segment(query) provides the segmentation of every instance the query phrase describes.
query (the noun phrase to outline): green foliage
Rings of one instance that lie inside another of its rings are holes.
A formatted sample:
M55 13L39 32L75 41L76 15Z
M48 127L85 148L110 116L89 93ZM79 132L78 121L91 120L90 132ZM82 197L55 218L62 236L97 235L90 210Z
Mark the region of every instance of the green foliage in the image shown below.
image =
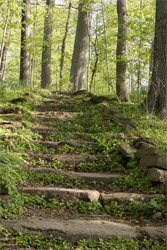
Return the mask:
M74 206L74 210L77 211L81 212L82 213L91 214L98 213L102 208L102 206L100 202L95 200L90 201L92 202L87 202L80 200L77 199L76 201L76 205Z
M51 134L48 138L48 140L53 141L58 141L69 140L74 139L74 135L69 132L69 133L62 134L58 134L54 133L56 134ZM64 133L64 130L63 131Z
M55 249L66 250L64 249L70 250L68 249L73 250L78 248L82 250L88 249L93 250L99 250L104 249L109 250L113 249L122 250L140 250L144 247L149 250L166 250L166 246L167 242L164 238L164 241L160 243L158 241L152 242L154 241L147 239L145 236L141 244L138 240L132 240L119 237L115 238L108 238L104 240L103 239L93 240L82 240L78 241L75 245L70 243L71 242L64 241L60 238L55 238L51 235L47 236L37 235L25 234L19 233L19 235L15 237L16 242L18 246L23 247L34 247L40 249L48 248Z
M16 237L16 241L19 246L23 247L27 247L31 246L39 249L40 248L50 248L63 250L67 249L67 250L72 247L71 243L64 241L60 238L55 238L51 235L47 236L35 235L31 235L29 234L25 235L21 233L18 233L20 234Z
M16 189L16 183L23 183L24 180L23 173L24 172L21 166L23 165L23 161L21 157L17 156L14 154L7 152L5 148L1 146L0 149L0 153L1 157L0 162L0 176L1 176L0 180L0 184L5 184L7 189L9 190L9 193Z

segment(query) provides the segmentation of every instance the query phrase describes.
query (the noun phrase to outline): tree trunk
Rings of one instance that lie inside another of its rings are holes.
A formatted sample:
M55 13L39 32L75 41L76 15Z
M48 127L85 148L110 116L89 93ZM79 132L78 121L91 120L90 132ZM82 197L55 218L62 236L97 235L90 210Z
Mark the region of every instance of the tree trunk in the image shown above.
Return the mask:
M118 32L117 49L116 56L117 60L116 67L116 93L118 97L121 101L126 102L130 102L130 100L127 89L126 82L126 42L127 30L127 26L128 16L126 6L126 0L117 0L117 4L118 22Z
M30 84L32 85L34 80L35 66L35 50L36 46L35 42L36 30L36 26L37 12L37 8L38 4L37 0L36 0L35 7L35 12L33 26L33 49L31 63L31 67L30 80Z
M94 43L92 41L93 46L94 44L95 53L95 58L94 69L93 67L92 73L90 85L90 91L92 89L93 81L96 74L98 61L99 59L99 53L97 47L97 42L98 38L97 35Z
M73 91L81 90L85 89L86 66L87 62L88 43L89 25L91 18L91 8L90 3L88 7L87 4L87 0L82 1L80 0L79 6L78 9L78 17L76 34L75 39L73 54L72 61L70 77L70 80L73 84Z
M53 20L54 2L56 1L52 0L47 0L46 4L47 10L44 23L44 33L43 44L42 57L42 61L41 80L41 86L42 88L46 88L51 85L51 52L52 36Z
M30 23L29 25L30 17L30 0L23 0L22 7L22 11L21 30L21 46L20 65L20 81L24 82L28 85L29 84L30 74Z
M104 7L103 0L101 2L102 7L103 23L104 30L105 44L105 48L106 64L107 73L108 87L108 91L109 93L111 92L111 88L110 73L109 63L108 56L108 50L107 35L106 29L105 18Z
M61 56L60 71L60 79L64 78L63 77L63 73L64 59L65 47L65 43L68 32L69 20L70 20L71 8L71 2L69 2L69 8L68 15L66 23L65 32L62 44Z
M159 113L161 118L163 119L167 118L167 1L165 0L156 0L156 12L155 33L154 52L153 61L153 68L150 88L146 99L144 105L145 105L147 110L151 112L156 111L160 112Z
M9 48L11 37L11 30L10 32L8 41L9 42L5 44L3 48L2 58L1 58L0 73L0 81L4 81L5 77L5 71L7 63L7 53Z
M9 18L10 10L8 6L7 14L4 27L2 40L0 54L0 58L2 64L2 62L3 53L4 47L5 39L7 27ZM8 3L9 5L9 0Z

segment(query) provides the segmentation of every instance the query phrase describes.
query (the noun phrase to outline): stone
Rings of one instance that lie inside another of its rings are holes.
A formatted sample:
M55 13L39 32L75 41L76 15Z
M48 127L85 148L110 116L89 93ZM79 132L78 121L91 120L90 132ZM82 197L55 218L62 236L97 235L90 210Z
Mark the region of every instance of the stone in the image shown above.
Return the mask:
M114 135L111 137L114 139L124 139L125 138L125 134L123 133L119 133Z
M142 169L147 168L154 167L162 169L167 170L167 156L151 155L140 159L139 163L139 167Z
M150 181L155 182L160 182L164 183L167 182L167 171L155 168L149 168L147 176Z
M162 226L152 227L150 226L142 227L142 231L149 237L155 241L158 240L162 240L162 239L167 237L167 225Z
M100 196L100 194L98 191L94 190L86 190L74 189L66 188L48 187L44 187L32 188L27 187L25 188L19 189L19 192L26 193L28 193L32 195L38 195L40 196L44 195L47 200L51 198L58 200L62 200L63 199L65 201L78 199L86 201L97 200L99 200Z
M156 212L152 217L153 220L158 221L160 220L162 216L162 212Z
M5 114L11 114L9 113L19 114L23 112L23 107L21 106L14 106L12 107L5 107L2 109L2 113Z
M143 149L155 146L157 143L157 141L151 138L144 137L140 137L136 139L135 138L133 142L134 146L135 146L139 149L142 148L140 149L145 148Z
M59 111L63 109L64 110L70 110L76 107L75 106L75 105L70 104L72 105L67 104L69 105L65 104L49 104L47 105L36 105L36 108L40 111Z
M100 238L103 239L110 237L123 237L131 239L135 239L137 236L136 230L133 227L123 223L118 223L110 221L100 220L79 220L71 219L67 220L55 219L50 219L28 218L28 219L17 221L18 220L8 221L4 222L5 227L10 228L16 232L20 232L24 233L48 235L51 234L55 237L60 237L71 242L76 242L81 239L92 240L96 240Z
M93 182L93 181L98 183L103 182L109 184L110 184L115 180L121 177L125 177L125 175L118 174L102 173L89 173L77 172L79 173L70 171L68 172L67 172L64 174L68 177L67 178L71 179L75 178L79 178L85 181L86 183Z
M1 194L6 195L7 195L9 191L8 192L8 188L7 188L5 183L3 184L4 183L0 183L0 195L3 195Z
M96 142L92 142L81 140L83 141L75 140L65 140L60 142L59 142L58 146L67 145L72 146L70 147L76 148L84 146L92 146L96 147L100 144Z
M157 148L153 147L149 147L149 148L136 150L138 151L135 153L135 157L138 159L145 158L146 156L157 155L163 155L167 154L163 151Z
M121 153L125 156L128 156L135 153L137 150L135 147L128 144L120 144L118 148Z
M122 128L123 132L130 132L135 129L134 128L134 127L127 123L128 124L124 123L126 124L122 124Z
M107 101L110 101L110 99L104 96L95 96L91 98L90 101L91 102L94 104L98 104L104 102L105 101L109 102Z
M60 174L64 176L65 176L66 179L71 179L78 178L85 181L87 183L93 182L93 181L98 183L102 182L105 183L110 184L115 180L121 177L125 177L125 175L118 174L102 173L90 173L80 172L68 171L64 171L59 169L47 168L42 168L36 167L34 168L30 168L26 171L32 171L37 173L48 174L52 173L55 174Z
M22 116L18 114L0 114L0 119L1 117L4 118L4 117L9 119L12 120L21 121L22 120Z
M37 116L46 116L47 115L58 118L63 118L67 117L71 115L71 113L76 114L80 114L76 112L70 112L56 111L42 111L40 112L35 112L34 115Z
M75 96L82 95L87 95L88 93L88 91L86 90L80 90L73 92L74 97Z
M111 202L114 201L121 203L128 203L131 199L142 202L142 203L146 203L150 201L151 199L158 198L164 198L165 196L161 194L148 194L150 195L144 194L133 193L119 192L113 192L115 193L111 193L105 194L105 195L102 200L104 205L110 205Z
M27 101L27 98L25 97L20 97L18 98L13 99L12 98L11 103L15 104L21 102L22 102L22 103Z
M158 185L161 190L167 194L167 182L165 183L161 183Z
M101 104L103 105L103 114L106 113L108 117L109 120L113 115L114 115L118 113L116 110L116 109L109 105L105 103Z
M19 122L4 121L0 121L0 127L8 129L11 129L16 128L21 129L22 128L22 124Z

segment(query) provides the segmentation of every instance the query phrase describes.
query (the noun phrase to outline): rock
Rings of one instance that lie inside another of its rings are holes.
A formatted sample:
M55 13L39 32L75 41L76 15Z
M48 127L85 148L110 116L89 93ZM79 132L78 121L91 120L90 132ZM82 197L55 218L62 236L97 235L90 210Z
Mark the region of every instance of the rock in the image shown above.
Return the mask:
M155 241L158 240L162 240L162 239L167 237L167 225L163 225L165 226L155 227L147 226L142 228L142 231L149 237Z
M158 221L162 216L162 212L156 212L152 217L152 219Z
M106 205L110 205L111 202L114 201L121 203L128 203L131 199L145 203L150 201L151 199L158 198L164 198L165 196L161 194L154 194L150 195L144 194L132 193L120 192L116 192L114 193L110 193L105 195L103 199L103 204Z
M11 114L9 113L19 114L23 112L23 107L19 106L15 106L13 107L5 107L2 109L2 113L5 114Z
M23 188L19 190L20 192L24 193L28 193L32 195L37 195L41 196L44 195L47 200L51 198L58 200L62 200L63 199L65 201L78 199L86 201L97 200L100 198L100 194L98 191L94 190L84 190L76 189L64 188L50 187L46 187L30 188L26 187L28 188Z
M123 223L118 223L110 221L100 220L77 220L73 219L67 220L68 219L63 220L59 219L50 219L28 218L28 219L17 221L16 220L3 222L6 228L10 228L16 232L28 233L33 234L38 234L47 235L51 234L55 237L60 237L71 242L76 242L81 239L92 240L96 240L100 238L104 239L108 237L125 237L131 239L138 237L136 231L133 227Z
M139 167L142 169L146 168L155 167L162 169L167 170L167 156L151 155L140 159L139 163Z
M139 149L144 149L151 148L153 145L143 141L138 141L140 142L135 143L135 147Z
M1 194L0 199L0 206L1 204L4 205L10 203L12 203L12 197L6 194Z
M108 119L112 118L109 116L112 116L118 113L115 108L114 108L111 106L107 104L103 103L103 115L105 112L108 116Z
M59 142L58 146L67 145L72 146L70 147L76 148L84 146L92 146L96 147L100 144L96 142L83 141L82 139L82 141L76 140L65 140L60 142Z
M119 150L124 156L128 156L135 153L137 150L135 147L127 144L120 144L118 150L119 148Z
M123 133L119 133L114 135L111 137L114 139L124 139L125 138L125 134Z
M82 172L64 171L59 169L47 168L42 168L36 167L34 168L30 168L26 171L32 171L37 173L48 174L52 173L55 174L60 174L64 176L65 176L66 179L71 179L78 178L85 181L87 183L89 183L93 181L98 183L102 182L110 184L115 180L121 177L125 177L125 175L118 174L102 173L88 173Z
M117 115L114 114L110 116L110 121L115 123L116 124L121 125L122 127L123 132L129 132L134 129L136 129L137 125L131 118L126 118L117 116Z
M5 121L0 121L0 127L8 129L11 129L16 128L21 129L22 128L22 124L19 122Z
M89 173L77 172L79 173L70 171L68 172L66 172L65 175L66 175L68 179L79 178L85 181L86 183L93 182L93 181L98 183L103 182L103 183L112 184L113 181L121 177L125 177L125 175L118 174L102 173Z
M164 153L157 148L153 147L149 147L149 148L136 150L138 151L135 153L135 157L138 159L145 158L146 156L157 155L162 154Z
M23 102L22 103L27 101L27 98L25 97L20 97L18 98L13 99L12 98L11 103L15 104L19 102Z
M22 120L22 116L18 114L0 114L0 119L1 117L4 118L4 117L9 119L12 120L21 121Z
M80 91L76 91L72 94L75 96L82 95L87 95L88 93L88 91L86 90L78 90Z
M150 181L155 182L160 182L164 183L167 182L167 171L155 168L149 168L147 176Z
M134 128L134 127L127 123L128 124L124 123L126 124L122 124L122 128L123 132L130 132L135 129Z
M72 109L75 108L75 105L71 104L72 105L67 104L69 105L65 104L49 104L47 105L36 105L36 108L40 111L54 111L67 110L67 111Z
M5 183L3 184L4 183L0 183L0 195L3 195L1 194L6 195L7 195L9 191L8 192L8 188L7 188Z
M91 102L94 104L98 104L104 102L105 101L109 102L107 101L110 101L110 99L104 96L95 96L91 98L90 101Z
M147 138L142 137L135 139L133 142L134 146L138 148L138 149L143 148L145 149L146 148L152 147L156 145L157 143L157 141L151 138Z
M158 185L161 190L167 194L167 182L165 183L161 183Z

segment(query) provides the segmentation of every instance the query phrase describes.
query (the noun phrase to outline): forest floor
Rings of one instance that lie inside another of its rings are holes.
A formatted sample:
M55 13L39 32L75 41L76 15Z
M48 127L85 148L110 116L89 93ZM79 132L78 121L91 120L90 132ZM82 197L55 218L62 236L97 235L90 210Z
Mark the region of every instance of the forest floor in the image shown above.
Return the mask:
M38 104L33 94L27 93L23 96L12 100L12 105L1 106L2 110L0 125L0 140L7 150L9 155L13 154L13 165L6 170L2 169L0 173L7 184L9 191L2 186L0 210L1 215L0 230L0 249L51 249L116 249L167 250L167 231L166 218L167 214L165 189L149 180L145 171L141 170L137 154L150 148L166 150L165 140L161 140L162 135L153 137L146 136L140 126L140 118L136 120L127 117L126 106L122 110L115 100L101 96L100 97L84 92L77 92L73 94L67 91L56 91L49 94L44 91ZM19 157L21 166L17 163ZM148 122L143 125L148 126Z

